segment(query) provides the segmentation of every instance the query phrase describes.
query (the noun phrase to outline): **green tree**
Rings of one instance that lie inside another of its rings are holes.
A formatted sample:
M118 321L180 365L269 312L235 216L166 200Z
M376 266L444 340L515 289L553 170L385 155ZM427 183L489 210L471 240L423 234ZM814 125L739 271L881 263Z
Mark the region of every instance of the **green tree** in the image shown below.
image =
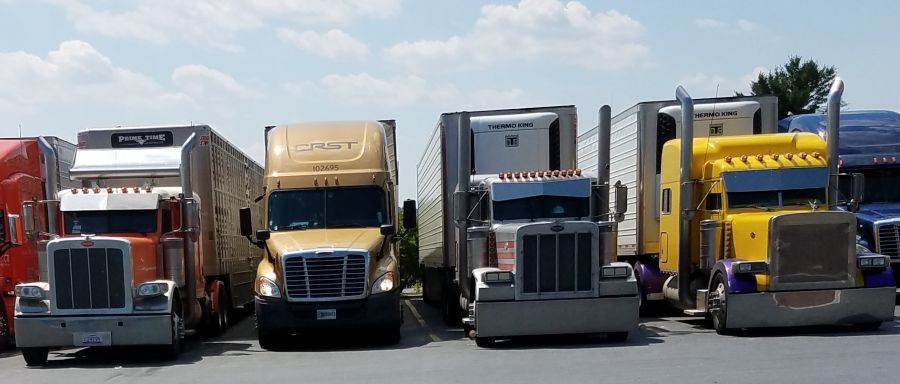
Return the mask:
M421 281L421 272L418 257L418 235L417 228L412 228L404 234L400 241L400 266L401 282L403 287L411 287L417 284ZM399 223L403 223L403 215L401 211L399 215Z
M786 64L782 67L777 67L768 73L760 73L757 79L751 82L751 94L756 96L773 95L778 97L779 119L783 118L791 114L813 113L824 109L830 87L835 77L836 71L835 66L821 66L812 59L804 60L799 56L791 56ZM736 92L736 96L745 96L740 92Z

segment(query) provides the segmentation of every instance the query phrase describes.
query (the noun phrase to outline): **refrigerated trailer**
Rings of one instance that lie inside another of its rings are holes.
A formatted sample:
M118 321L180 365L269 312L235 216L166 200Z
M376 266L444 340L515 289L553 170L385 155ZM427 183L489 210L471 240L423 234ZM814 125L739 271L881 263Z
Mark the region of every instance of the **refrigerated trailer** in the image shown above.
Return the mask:
M23 207L24 226L29 236L49 240L42 260L48 273L39 282L17 285L16 327L20 330L16 341L29 365L45 363L49 346L164 345L171 356L179 354L182 337L200 329L217 335L227 327L231 308L251 303L256 252L240 235L238 208L245 206L260 211L256 197L262 194L262 168L207 125L91 129L79 132L74 164L68 175L82 186L60 191L58 200L28 201ZM42 210L57 221L40 220Z
M418 210L420 262L424 269L423 294L428 301L441 303L447 323L461 323L479 346L491 345L495 339L529 335L606 333L613 339L623 340L637 325L638 296L634 275L628 263L614 263L615 223L606 220L601 213L609 210L608 196L596 192L608 187L604 181L575 169L576 109L572 106L450 113L442 114L417 168ZM625 190L617 187L618 195L624 197Z

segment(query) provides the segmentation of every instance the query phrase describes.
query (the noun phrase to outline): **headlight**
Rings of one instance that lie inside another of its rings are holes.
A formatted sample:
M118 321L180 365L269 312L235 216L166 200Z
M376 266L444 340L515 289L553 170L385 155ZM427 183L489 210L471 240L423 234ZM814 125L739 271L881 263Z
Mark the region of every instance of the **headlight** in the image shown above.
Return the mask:
M629 267L623 266L605 266L601 268L601 278L619 278L628 277L630 274Z
M276 298L280 298L281 294L280 290L276 283L269 279L265 277L258 277L256 284L256 291L260 296Z
M482 276L482 281L485 283L512 283L513 279L513 275L512 272L506 271L491 271L485 272Z
M858 257L858 264L859 268L865 269L870 268L885 268L888 263L888 259L886 256L878 255L871 256L862 256Z
M396 286L395 281L394 272L387 272L377 279L374 283L372 287L372 293L374 294L386 292L390 291Z
M151 282L147 283L140 284L136 290L136 296L140 298L146 298L160 296L168 292L168 284L160 282Z
M43 300L47 299L46 293L49 287L49 285L45 283L32 283L30 284L20 284L15 287L15 295L20 298L26 299L39 300Z
M766 273L768 269L767 262L763 261L739 261L732 264L732 269L734 273L743 274L762 274Z

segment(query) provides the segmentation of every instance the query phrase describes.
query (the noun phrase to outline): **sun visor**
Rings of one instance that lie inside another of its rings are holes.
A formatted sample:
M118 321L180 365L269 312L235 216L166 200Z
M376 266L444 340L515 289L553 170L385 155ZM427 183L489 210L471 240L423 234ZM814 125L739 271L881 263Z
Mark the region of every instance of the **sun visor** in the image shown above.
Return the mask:
M538 196L582 197L590 197L590 179L584 178L576 179L541 182L496 182L491 184L492 200L497 201L505 201Z
M60 207L61 211L89 211L112 210L153 210L157 209L160 195L156 193L124 194L110 194L101 192L99 193L85 193L74 195L65 195L61 196Z
M70 177L75 180L102 178L128 178L132 177L151 178L178 176L181 162L181 148L175 147L165 148L144 148L140 150L120 149L79 149L76 153L74 164L70 171Z

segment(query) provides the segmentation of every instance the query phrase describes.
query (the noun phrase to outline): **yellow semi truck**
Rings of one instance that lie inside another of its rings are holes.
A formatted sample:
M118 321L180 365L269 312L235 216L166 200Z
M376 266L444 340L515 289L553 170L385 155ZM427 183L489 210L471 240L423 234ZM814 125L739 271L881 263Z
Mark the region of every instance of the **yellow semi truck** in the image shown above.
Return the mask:
M258 266L255 287L255 302L259 340L262 348L269 348L281 336L323 327L364 326L376 328L379 335L393 342L398 341L401 322L397 229L397 169L393 120L381 121L306 123L267 127L263 203L264 227L253 234L249 210L241 210L241 233L265 251Z

